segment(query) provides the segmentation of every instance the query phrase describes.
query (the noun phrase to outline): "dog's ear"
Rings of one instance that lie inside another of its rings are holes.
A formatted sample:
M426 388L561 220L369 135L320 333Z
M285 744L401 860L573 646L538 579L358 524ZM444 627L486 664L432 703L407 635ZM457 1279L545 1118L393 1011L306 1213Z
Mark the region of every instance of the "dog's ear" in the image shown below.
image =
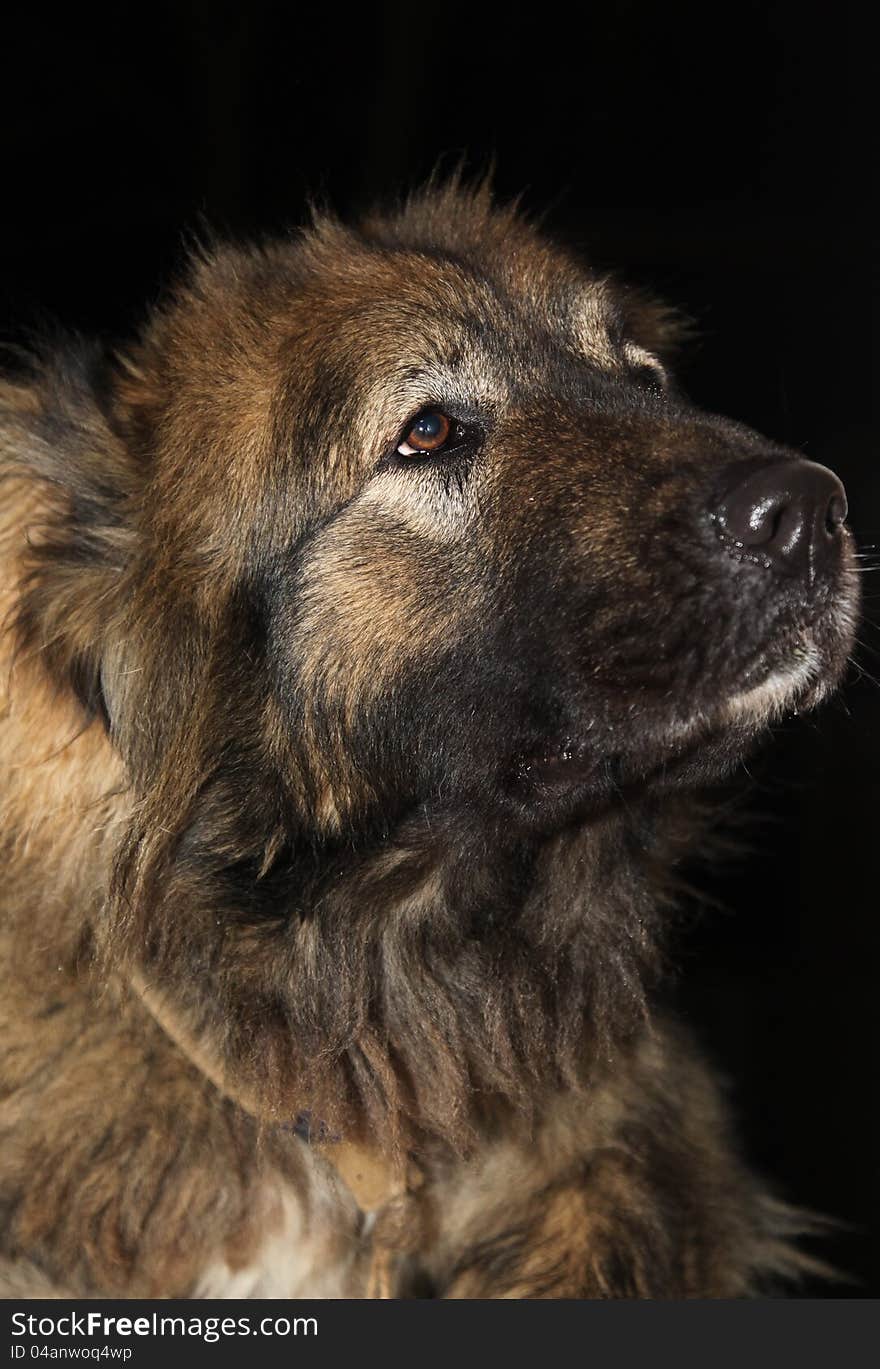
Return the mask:
M228 860L244 858L228 828L220 770L247 767L247 758L227 756L230 741L259 710L259 643L245 602L228 595L209 607L195 601L190 580L176 566L186 558L175 546L163 557L147 515L154 475L154 396L149 372L70 340L0 384L0 528L9 582L0 586L11 607L2 628L14 635L13 659L34 669L61 697L79 701L89 722L100 718L125 765L132 811L119 855L116 890L130 920L134 903L147 901L171 862L175 846L189 833L189 846L229 847Z
M626 336L667 364L674 363L685 345L696 336L696 329L692 320L674 307L659 299L648 292L632 286L625 286L622 295L623 330Z
M20 577L11 618L4 626L15 633L17 651L37 654L55 688L74 693L90 716L98 715L109 725L109 709L102 664L124 600L123 584L136 551L135 515L142 475L123 437L113 429L110 395L113 361L97 347L70 338L43 359L30 359L18 377L0 382L0 476L6 538Z

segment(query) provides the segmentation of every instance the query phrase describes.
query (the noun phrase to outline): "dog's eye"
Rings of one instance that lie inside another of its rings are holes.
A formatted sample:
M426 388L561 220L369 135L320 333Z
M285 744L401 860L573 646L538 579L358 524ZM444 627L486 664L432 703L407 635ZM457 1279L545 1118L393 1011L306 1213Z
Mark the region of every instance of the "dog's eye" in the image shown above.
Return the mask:
M405 437L396 449L398 454L408 456L438 452L447 445L453 432L453 422L448 416L437 410L426 410L418 416Z

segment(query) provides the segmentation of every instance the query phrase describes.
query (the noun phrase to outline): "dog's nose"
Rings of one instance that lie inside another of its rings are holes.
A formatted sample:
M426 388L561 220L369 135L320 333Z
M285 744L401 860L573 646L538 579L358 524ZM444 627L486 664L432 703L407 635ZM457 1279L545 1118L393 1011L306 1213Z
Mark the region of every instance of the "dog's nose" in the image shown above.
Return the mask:
M754 469L732 486L715 511L716 522L724 537L775 569L806 576L810 580L840 539L840 531L848 512L844 487L836 475L824 466L802 459L778 462Z

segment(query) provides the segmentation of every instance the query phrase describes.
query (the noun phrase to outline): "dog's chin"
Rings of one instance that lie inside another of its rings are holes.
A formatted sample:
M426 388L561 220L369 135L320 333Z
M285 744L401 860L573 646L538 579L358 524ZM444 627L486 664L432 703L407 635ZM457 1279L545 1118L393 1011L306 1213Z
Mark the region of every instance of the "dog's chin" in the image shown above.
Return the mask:
M519 754L510 770L506 790L508 800L527 818L542 826L569 821L629 799L635 792L714 783L731 773L775 721L813 709L834 689L843 671L847 653L840 642L832 653L820 648L812 637L801 635L794 650L758 658L722 691L705 691L698 704L687 711L663 717L648 708L641 719L630 714L620 728L600 729L587 723L582 734L559 738Z

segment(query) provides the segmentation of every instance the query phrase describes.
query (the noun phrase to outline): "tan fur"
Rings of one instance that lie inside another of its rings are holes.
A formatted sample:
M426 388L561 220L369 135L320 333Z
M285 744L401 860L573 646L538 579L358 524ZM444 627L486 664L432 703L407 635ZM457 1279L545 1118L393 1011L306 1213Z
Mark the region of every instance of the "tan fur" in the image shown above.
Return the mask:
M714 1081L685 1035L650 1006L673 875L696 821L689 797L607 795L538 819L508 797L538 756L520 749L527 723L552 760L569 742L563 703L542 694L576 673L576 696L597 691L587 733L611 717L608 767L642 727L667 758L723 724L756 732L795 696L790 671L737 710L687 655L694 625L670 620L653 646L634 613L664 603L668 562L653 553L697 481L759 439L636 390L635 367L659 390L678 325L666 309L586 269L481 188L449 185L351 229L324 218L299 240L205 251L127 351L110 362L74 345L0 388L0 851L0 1288L6 1296L221 1297L249 1296L744 1297L810 1266L789 1245L797 1219L769 1200L735 1155ZM470 478L399 466L394 448L416 412L441 402L483 424ZM831 686L855 607L847 564L809 677L815 697ZM578 655L589 632L599 644L585 662Z

